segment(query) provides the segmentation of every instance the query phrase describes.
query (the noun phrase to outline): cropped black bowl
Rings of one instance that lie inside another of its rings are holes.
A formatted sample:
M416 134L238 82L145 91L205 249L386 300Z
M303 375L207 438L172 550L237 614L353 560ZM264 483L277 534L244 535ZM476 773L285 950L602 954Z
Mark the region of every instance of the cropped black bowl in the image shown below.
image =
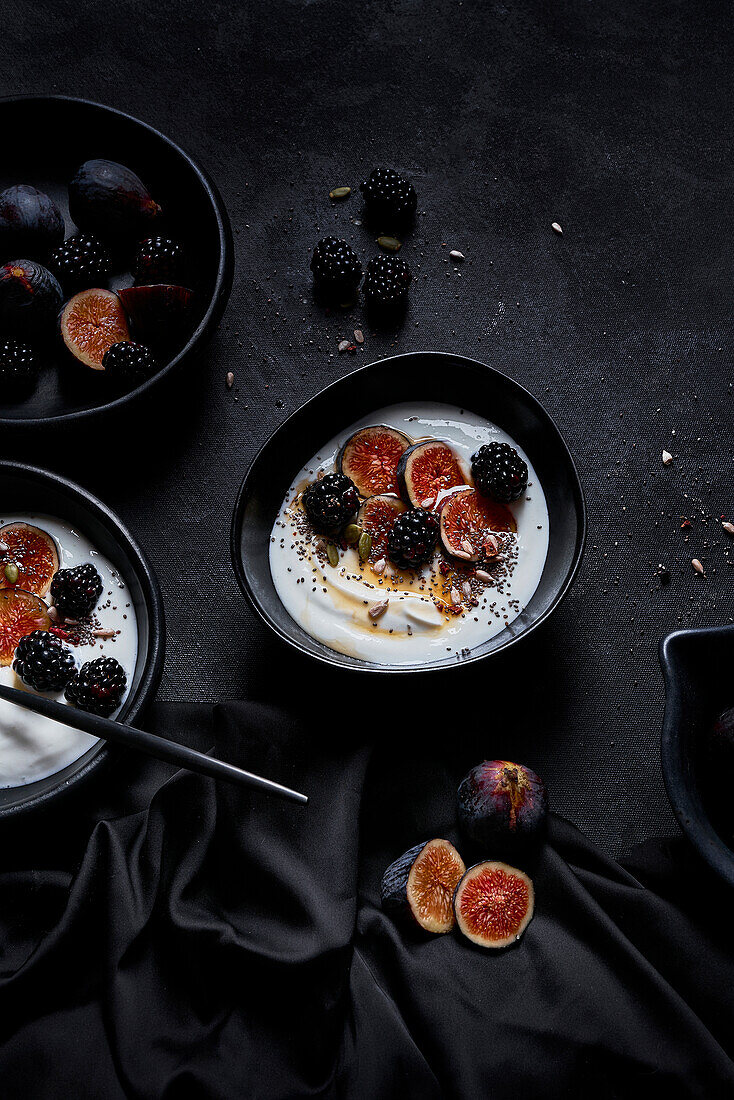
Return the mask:
M68 354L60 345L43 371L35 391L20 400L12 401L0 390L0 425L20 431L86 419L119 410L147 396L192 357L217 327L229 296L233 270L232 237L228 217L217 188L199 164L167 137L140 121L110 107L75 98L57 96L0 98L0 130L3 146L0 191L13 184L28 183L47 193L60 206L69 236L74 228L69 213L67 186L79 165L90 158L105 158L125 164L140 176L165 211L165 226L158 231L181 239L196 271L195 299L196 323L191 337L178 353L167 361L153 378L122 396L109 392L101 375L66 360ZM131 284L133 278L117 272L110 289Z
M81 487L48 471L12 462L0 462L0 499L3 516L27 513L47 514L76 527L115 567L125 584L136 614L138 629L138 655L129 693L120 711L121 720L135 724L155 695L162 672L165 648L165 631L163 605L157 580L143 552L119 519L107 507ZM35 809L67 794L99 769L106 761L110 751L105 741L99 741L77 760L53 775L20 787L0 789L0 819Z
M462 665L501 652L541 624L552 612L569 589L580 562L585 536L586 518L582 489L572 457L556 426L537 400L517 383L484 364L450 353L419 352L399 355L362 368L331 385L301 407L277 429L255 458L241 485L234 512L231 533L231 550L238 583L256 611L276 634L302 652L331 665L364 671L405 673L458 667L455 657L407 665L377 664L338 653L310 636L290 617L275 590L269 564L269 547L272 525L294 476L314 454L318 446L355 421L386 404L422 400L446 402L487 417L511 435L528 454L544 490L550 515L550 541L548 555L538 588L524 611L498 635L472 650Z
M664 638L660 646L660 658L664 676L666 696L661 746L663 777L672 809L686 837L711 868L734 888L734 853L720 836L707 803L705 785L701 782L707 736L717 715L734 704L731 670L734 665L734 625L677 631Z

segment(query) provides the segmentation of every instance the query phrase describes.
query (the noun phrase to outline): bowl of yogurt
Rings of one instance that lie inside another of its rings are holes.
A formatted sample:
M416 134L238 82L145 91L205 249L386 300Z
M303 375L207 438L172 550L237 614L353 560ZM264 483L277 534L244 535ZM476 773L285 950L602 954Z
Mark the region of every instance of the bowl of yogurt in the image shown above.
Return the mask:
M48 471L11 462L0 462L0 683L133 723L142 713L157 689L162 669L165 639L163 607L157 582L146 557L118 518L101 502L79 486ZM32 810L68 792L103 766L110 752L105 742L0 699L0 817Z
M239 584L259 615L280 637L321 662L364 671L403 672L436 670L462 665L502 651L544 621L568 591L581 559L585 533L585 509L580 482L570 453L551 418L532 395L495 369L457 355L425 352L402 355L362 368L328 387L289 418L263 447L244 478L232 522L232 555Z

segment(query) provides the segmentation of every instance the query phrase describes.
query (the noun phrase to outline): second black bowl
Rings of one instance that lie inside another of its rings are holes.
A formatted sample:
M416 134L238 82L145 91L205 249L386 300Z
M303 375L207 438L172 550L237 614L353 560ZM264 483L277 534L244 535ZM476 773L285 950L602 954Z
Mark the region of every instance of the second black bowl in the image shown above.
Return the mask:
M241 588L263 621L281 638L308 655L329 664L363 671L386 672L415 672L457 667L456 658L405 665L375 664L337 652L310 636L287 612L276 591L270 571L269 548L272 525L293 478L321 444L352 423L389 403L423 400L450 403L487 417L514 438L529 456L545 492L550 522L550 543L539 586L521 614L500 633L474 649L460 664L464 665L502 651L545 621L569 589L580 562L585 537L586 517L581 484L569 450L549 415L531 394L501 372L476 361L449 353L420 352L403 354L362 368L326 388L284 422L259 452L245 476L236 502L231 531L231 548L235 572Z

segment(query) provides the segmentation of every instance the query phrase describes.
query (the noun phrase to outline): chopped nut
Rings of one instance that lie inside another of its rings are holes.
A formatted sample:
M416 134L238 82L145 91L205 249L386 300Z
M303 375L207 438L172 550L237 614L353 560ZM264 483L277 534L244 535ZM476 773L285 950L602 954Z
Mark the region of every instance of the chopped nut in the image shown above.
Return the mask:
M468 581L464 581L461 586L461 590L463 594L467 599L471 598L472 592L471 587Z
M459 605L462 601L461 595L457 588L452 587L450 593L452 604Z
M116 636L117 632L113 629L95 629L92 633L94 637L102 639L110 639Z
M58 610L54 605L50 605L47 612L50 619L54 622L58 620Z
M373 564L372 569L375 574L380 575L384 572L387 564L386 559L382 557Z
M368 613L369 617L373 620L377 619L385 613L389 604L389 600L387 598L377 603L376 603L369 608Z
M563 235L563 230L561 226L558 222L553 222L551 227L558 235Z
M729 533L734 535L734 524L727 521L723 521L722 524L723 529Z
M700 560L694 557L691 562L692 566L696 572L700 574L705 576L704 568Z
M338 347L338 352L341 353L347 351L350 345L348 340L344 339L339 342Z
M667 466L671 464L673 460L672 454L666 450L662 450L662 461L665 466Z
M484 545L484 550L487 557L496 557L498 554L500 545L498 539L492 534L490 533L485 536Z
M228 389L231 389L234 383L234 373L231 371L226 374L226 385Z
M363 332L359 329L354 329L354 336L356 343L361 345L365 342L365 338Z
M458 261L463 261L465 257L463 253L458 250L451 250L449 254L451 259Z

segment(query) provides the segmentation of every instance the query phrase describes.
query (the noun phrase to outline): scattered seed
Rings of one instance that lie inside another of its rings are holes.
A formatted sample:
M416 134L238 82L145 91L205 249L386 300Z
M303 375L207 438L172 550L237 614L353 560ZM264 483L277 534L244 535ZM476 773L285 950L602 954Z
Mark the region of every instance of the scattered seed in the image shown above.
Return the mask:
M561 226L558 222L553 222L551 227L558 235L563 235L563 230Z
M226 385L228 389L231 389L234 383L234 373L230 371L226 376Z
M734 535L734 524L727 521L723 521L722 524L723 529L729 533Z
M704 568L700 560L694 557L691 562L692 566L696 572L700 574L705 576Z
M362 528L355 524L349 524L344 531L344 538L348 545L353 546L358 543L362 534Z
M342 200L347 198L351 193L351 187L347 186L342 186L335 188L329 192L329 197L333 200Z
M348 340L344 339L339 342L338 347L338 352L341 353L346 352L350 345Z
M432 507L435 501L435 497L431 497L424 499L421 503L421 508L428 509Z
M671 453L666 450L662 450L662 463L666 466L670 465L673 461L673 457Z
M354 329L354 336L357 344L361 345L365 342L365 338L363 332L359 329Z
M465 539L461 544L462 548L470 557L473 553L473 547L470 541Z
M381 575L384 571L387 563L384 557L376 561L372 567L374 574Z
M452 604L457 605L461 603L461 595L457 588L452 587L450 593Z
M4 573L7 580L10 584L16 584L19 577L19 570L17 564L13 562L7 563L4 568Z
M339 562L339 555L338 550L335 544L330 542L327 546L327 554L330 565L335 568Z
M392 252L398 252L402 246L400 241L397 238L389 236L380 236L377 240L378 245L385 250Z
M366 561L371 551L372 545L372 536L367 532L363 532L359 539L358 546L358 551L361 561Z
M368 613L369 617L373 620L377 619L385 613L389 604L389 600L387 598L377 603L376 603L369 608Z
M468 581L464 581L461 586L461 590L463 594L467 599L471 598L472 592L471 587Z
M485 583L489 583L492 579L491 575L487 572L483 570L477 569L475 574L477 579Z
M449 254L451 259L458 261L463 261L465 258L463 253L457 250L452 250Z

